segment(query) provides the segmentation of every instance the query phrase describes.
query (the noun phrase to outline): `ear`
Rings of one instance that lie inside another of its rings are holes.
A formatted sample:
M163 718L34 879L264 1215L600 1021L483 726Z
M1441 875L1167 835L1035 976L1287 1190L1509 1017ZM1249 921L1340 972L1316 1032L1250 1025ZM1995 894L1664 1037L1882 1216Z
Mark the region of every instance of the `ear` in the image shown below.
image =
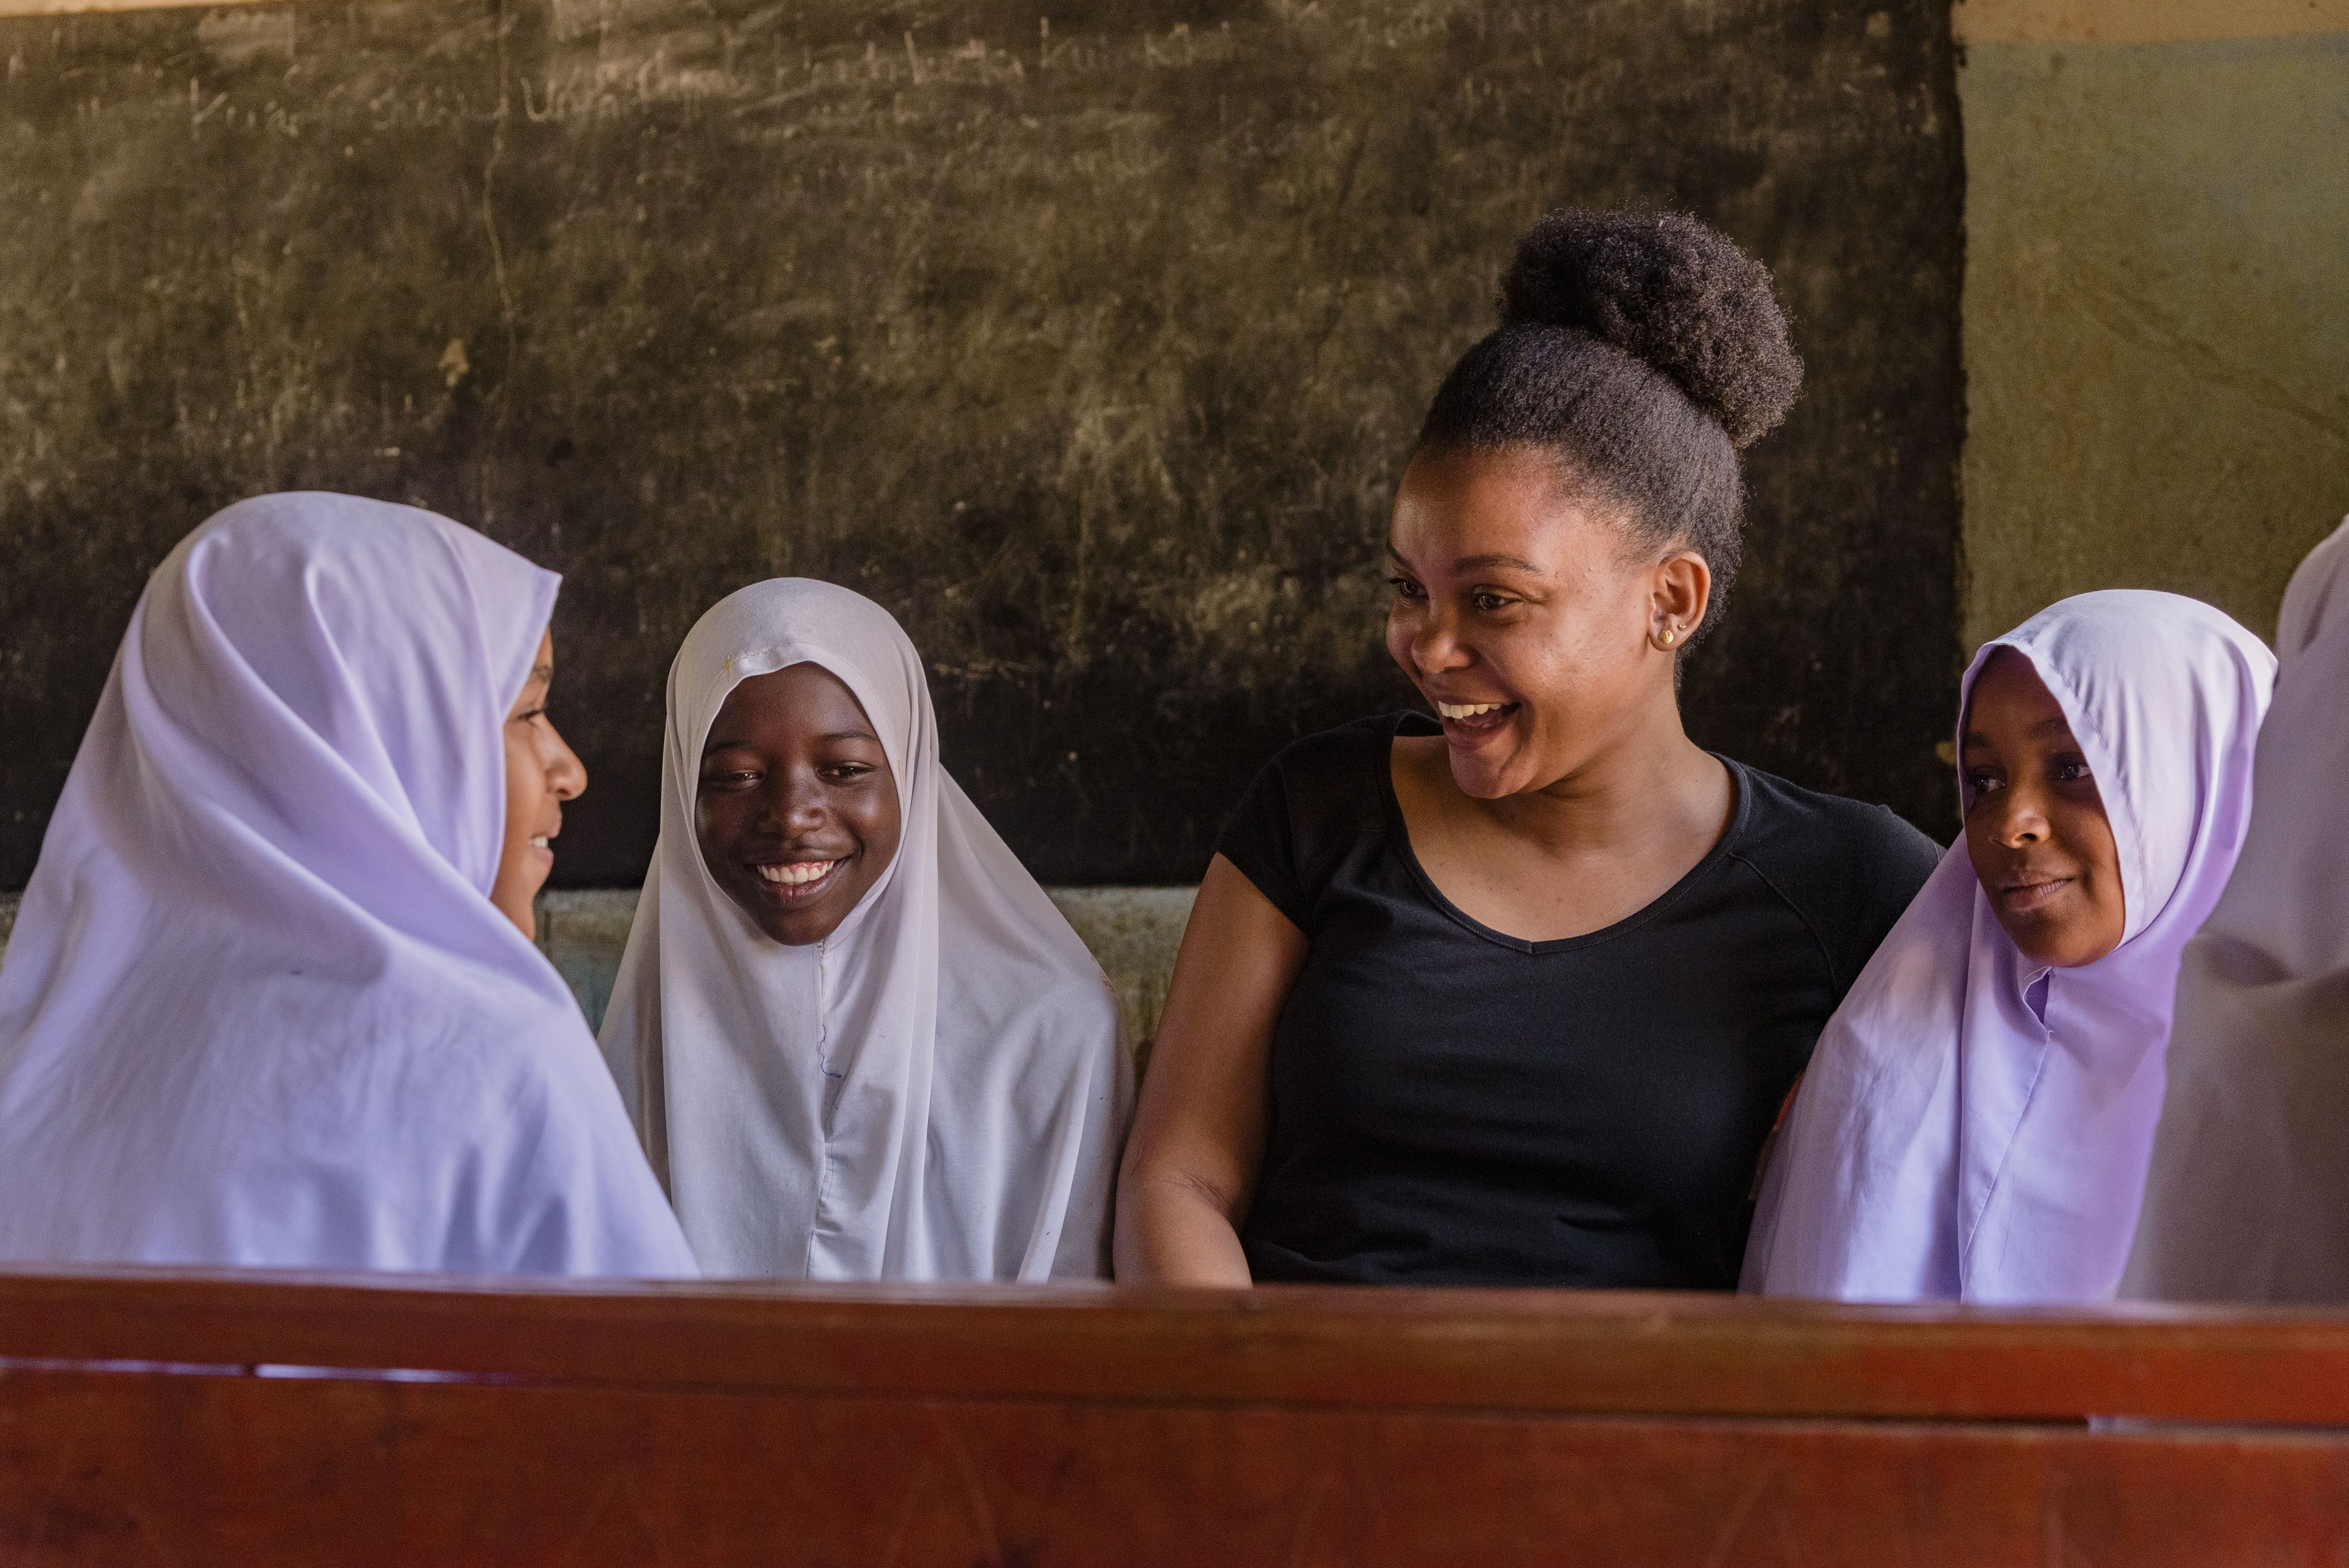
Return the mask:
M1702 623L1709 603L1711 583L1710 570L1702 556L1692 551L1680 551L1665 557L1650 571L1649 642L1658 651L1676 655Z

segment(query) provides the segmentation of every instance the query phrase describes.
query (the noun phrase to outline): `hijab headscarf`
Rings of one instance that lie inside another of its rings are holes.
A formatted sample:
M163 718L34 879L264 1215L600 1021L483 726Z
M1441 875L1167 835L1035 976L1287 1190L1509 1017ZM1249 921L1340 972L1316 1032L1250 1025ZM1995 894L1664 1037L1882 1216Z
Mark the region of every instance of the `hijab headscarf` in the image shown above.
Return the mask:
M2108 1297L2117 1283L2133 1232L2163 1087L2163 1057L2180 953L2216 902L2234 864L2251 809L2252 751L2275 663L2260 641L2214 608L2152 591L2107 591L2065 599L1979 651L1962 680L1958 743L1974 682L1995 650L2010 647L2028 660L2061 707L2095 777L2116 845L2126 911L2123 941L2103 959L2055 969L2028 961L2001 927L1959 839L1875 954L1823 1034L1767 1171L1746 1263L1744 1288L1773 1295L1878 1301L2082 1302Z
M232 505L182 541L148 581L47 830L0 974L0 1252L6 1261L684 1275L695 1269L574 1002L552 965L488 900L504 836L503 719L531 671L559 580L472 531L419 510L330 494L285 494Z
M935 717L919 655L887 612L843 587L785 578L745 587L709 610L687 636L669 674L661 830L601 1036L616 1077L637 1087L637 1124L704 1270L714 1275L866 1280L1039 1280L1104 1273L1109 1201L1132 1086L1114 998L1096 963L1050 902L940 764ZM897 855L838 929L821 944L788 947L766 936L712 879L694 828L701 753L709 727L735 685L807 662L845 684L874 727L895 778L903 826Z
M2195 1301L2323 1302L2349 1301L2349 841L2340 830L2342 796L2349 768L2349 521L2302 562L2285 593L2277 636L2282 673L2256 754L2257 803L2241 856L2216 911L2185 951L2168 1066L2171 1088L2160 1120L2136 1246L2120 1293L2127 1297Z

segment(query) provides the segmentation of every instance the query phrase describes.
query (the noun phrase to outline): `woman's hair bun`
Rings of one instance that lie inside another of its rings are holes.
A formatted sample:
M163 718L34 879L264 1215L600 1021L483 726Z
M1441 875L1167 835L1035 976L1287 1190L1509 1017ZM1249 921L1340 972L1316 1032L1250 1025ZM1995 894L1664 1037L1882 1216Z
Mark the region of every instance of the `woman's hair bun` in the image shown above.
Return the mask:
M1535 323L1580 329L1639 358L1672 381L1743 449L1782 421L1799 391L1802 369L1767 269L1721 233L1691 216L1670 212L1564 210L1543 218L1524 236L1503 285L1503 324Z

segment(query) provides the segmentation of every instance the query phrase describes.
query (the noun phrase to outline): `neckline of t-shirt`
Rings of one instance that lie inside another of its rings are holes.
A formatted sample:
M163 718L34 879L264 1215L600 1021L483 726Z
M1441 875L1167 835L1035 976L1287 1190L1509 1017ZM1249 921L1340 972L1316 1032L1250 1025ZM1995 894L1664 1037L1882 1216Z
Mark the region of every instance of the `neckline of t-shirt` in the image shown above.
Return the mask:
M1487 926L1459 908L1438 889L1419 861L1392 782L1392 746L1405 722L1414 719L1433 723L1426 715L1407 708L1397 713L1382 727L1382 744L1378 749L1376 772L1379 795L1398 858L1424 895L1442 914L1479 937L1517 952L1537 956L1590 946L1625 935L1660 917L1692 886L1730 856L1749 822L1754 792L1748 771L1733 758L1708 751L1729 770L1735 801L1730 826L1709 852L1661 895L1616 923L1572 937L1533 942Z

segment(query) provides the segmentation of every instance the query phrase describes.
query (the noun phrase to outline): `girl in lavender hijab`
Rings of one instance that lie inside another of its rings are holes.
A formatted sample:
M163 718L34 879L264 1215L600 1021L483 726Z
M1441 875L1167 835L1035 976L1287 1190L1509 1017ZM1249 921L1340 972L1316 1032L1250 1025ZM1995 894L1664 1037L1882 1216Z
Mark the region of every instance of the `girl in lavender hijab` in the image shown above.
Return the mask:
M2064 600L1981 650L1964 677L1958 737L1964 834L1886 939L1823 1034L1768 1169L1745 1266L1744 1288L1772 1295L1882 1301L2091 1302L2112 1295L2129 1253L2164 1090L2164 1058L2181 954L2226 887L2251 809L2251 755L2276 666L2261 642L2214 608L2168 593L2115 590Z
M233 505L186 537L149 578L49 828L0 973L0 1260L661 1276L697 1272L574 1000L527 933L565 800L585 787L585 772L544 716L556 576L460 524L419 510L343 495L270 495Z

